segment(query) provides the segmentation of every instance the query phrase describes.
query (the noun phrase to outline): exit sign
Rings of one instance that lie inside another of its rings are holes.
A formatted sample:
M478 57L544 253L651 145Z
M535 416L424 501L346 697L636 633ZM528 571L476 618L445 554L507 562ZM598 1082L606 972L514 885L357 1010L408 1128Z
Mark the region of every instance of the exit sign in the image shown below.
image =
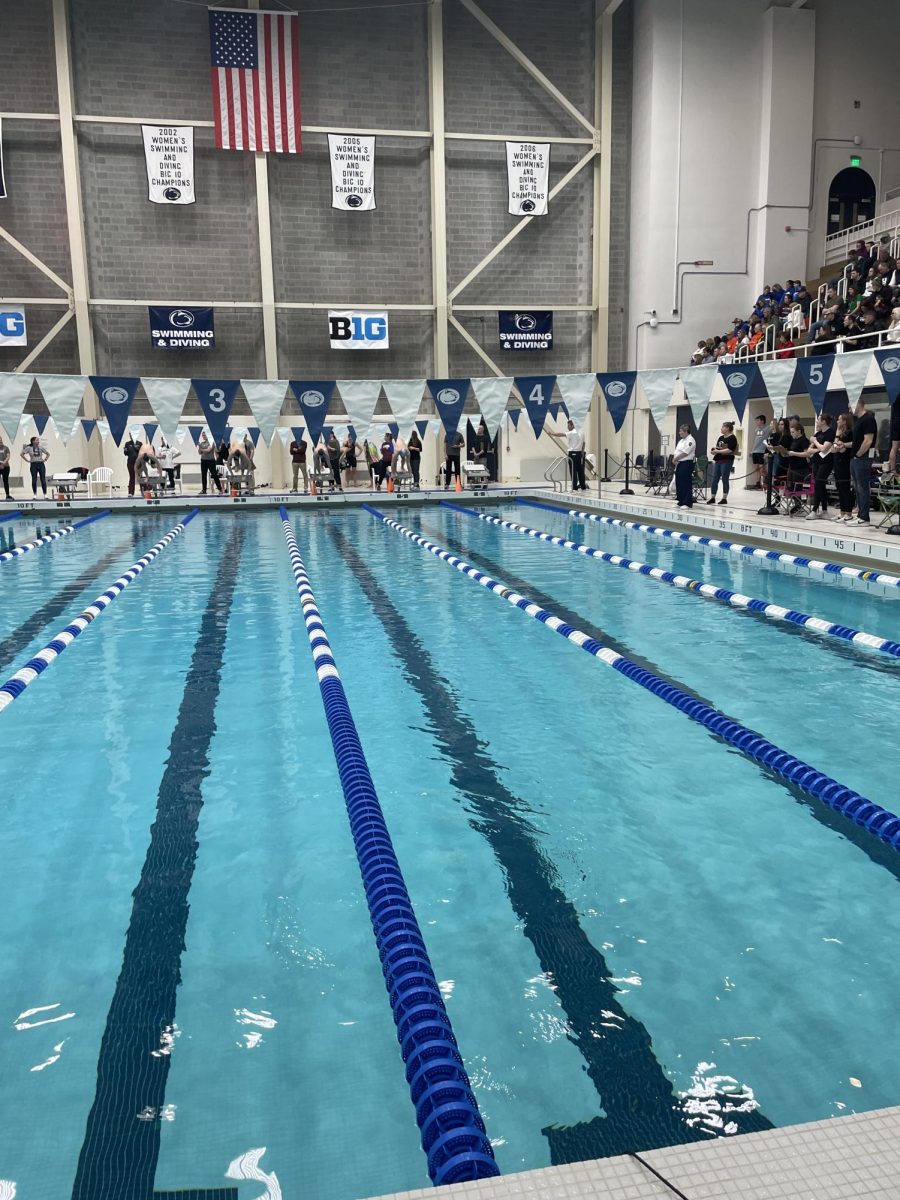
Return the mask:
M851 156L850 162L851 166L855 167L859 167L861 164L861 158L858 156Z

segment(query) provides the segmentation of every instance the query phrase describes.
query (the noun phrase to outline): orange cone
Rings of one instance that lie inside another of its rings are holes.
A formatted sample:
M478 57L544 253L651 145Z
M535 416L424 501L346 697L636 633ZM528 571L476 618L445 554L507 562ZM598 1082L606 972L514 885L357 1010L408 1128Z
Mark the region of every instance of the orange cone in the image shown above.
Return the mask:
M461 482L461 478L460 475L456 475L455 490L460 493L463 490Z
M315 480L311 476L309 484L309 495L313 497L317 496L317 490Z
M389 474L387 484L387 491L391 494L394 490L393 478Z

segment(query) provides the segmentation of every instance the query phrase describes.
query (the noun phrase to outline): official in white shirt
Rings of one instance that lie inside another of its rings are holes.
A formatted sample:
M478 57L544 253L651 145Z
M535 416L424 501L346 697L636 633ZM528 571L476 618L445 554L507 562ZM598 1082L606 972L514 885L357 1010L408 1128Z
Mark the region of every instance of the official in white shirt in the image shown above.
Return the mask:
M573 490L587 490L585 479L585 441L583 432L577 429L574 422L570 419L567 425L566 442L571 473Z
M692 483L696 453L696 442L687 423L679 427L679 440L675 448L673 457L675 465L675 482L677 502L677 507L693 508L693 487Z

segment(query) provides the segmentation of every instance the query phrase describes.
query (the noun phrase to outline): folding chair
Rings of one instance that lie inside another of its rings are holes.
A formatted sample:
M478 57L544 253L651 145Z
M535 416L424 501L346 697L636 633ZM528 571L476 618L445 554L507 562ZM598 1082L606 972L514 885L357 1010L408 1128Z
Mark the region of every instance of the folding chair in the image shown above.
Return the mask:
M694 503L702 502L706 500L706 491L709 460L707 456L698 456L695 460L694 472L692 478L693 500Z
M881 475L876 496L879 506L884 515L878 523L877 528L893 523L893 518L900 518L900 475Z
M815 480L812 470L804 479L793 482L788 474L781 496L786 515L790 517L798 516L806 516L811 510L811 501L815 494Z

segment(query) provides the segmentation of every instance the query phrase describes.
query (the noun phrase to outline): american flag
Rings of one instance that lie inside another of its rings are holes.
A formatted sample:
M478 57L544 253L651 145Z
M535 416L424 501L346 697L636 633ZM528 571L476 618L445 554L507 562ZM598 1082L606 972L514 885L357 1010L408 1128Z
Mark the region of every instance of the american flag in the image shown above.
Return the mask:
M296 13L211 9L209 13L212 82L216 145L222 149L295 153L301 150L298 17Z

